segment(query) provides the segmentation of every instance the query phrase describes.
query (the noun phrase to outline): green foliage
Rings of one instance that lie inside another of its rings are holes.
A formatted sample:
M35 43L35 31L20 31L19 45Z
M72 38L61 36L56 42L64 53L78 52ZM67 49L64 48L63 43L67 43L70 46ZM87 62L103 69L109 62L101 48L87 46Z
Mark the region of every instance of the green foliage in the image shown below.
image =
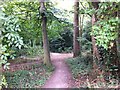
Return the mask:
M53 68L48 69L45 65L41 64L39 64L36 68L36 65L32 65L33 69L32 67L32 70L20 70L13 72L5 72L4 74L6 77L8 83L8 87L11 88L38 88L38 87L40 88L45 82L49 77L51 74L53 70Z
M7 54L4 52L6 51L6 47L2 45L2 39L3 41L2 32L4 29L2 25L5 20L4 15L5 15L2 11L0 7L0 70L1 68L2 70L2 65L5 64L7 64L6 59L8 58L2 59L1 57L3 54ZM4 75L2 75L1 71L0 73L0 79L1 77L0 84L0 90L4 84L5 87L7 87L7 83L5 78Z
M8 85L6 79L4 75L0 75L1 78L0 83L0 88L1 90L2 86L7 87Z
M39 2L17 2L16 0L14 1L8 2L4 7L4 12L8 15L13 15L19 18L20 30L22 31L18 33L21 35L19 36L23 37L23 40L25 44L29 44L32 48L35 45L42 45L42 40L41 23L41 18L39 8L40 5ZM60 37L59 32L61 31L66 27L71 27L72 25L64 18L58 18L58 16L60 16L62 12L58 9L55 8L51 2L47 3L46 4L47 9L46 13L47 19L47 24L48 36L49 40L51 40L57 37Z
M98 50L100 56L99 60L95 60L97 61L96 63L99 67L102 70L106 72L106 71L108 72L109 71L111 73L115 73L112 75L116 77L114 78L118 78L117 73L118 69L118 65L117 64L119 63L113 64L113 62L118 62L117 59L118 61L117 51L116 51L113 49L118 47L115 45L116 41L116 40L118 37L118 32L119 28L120 20L118 17L119 7L120 9L119 5L120 3L118 2L106 2L102 3L103 2L99 3L99 6L97 10L96 9L95 17L96 21L93 27L92 26L93 31L92 29L92 34L96 40L96 43L98 47L99 52ZM105 77L110 77L109 75Z
M43 54L43 48L41 46L37 46L31 47L28 46L26 50L25 48L26 52L26 55L29 56L38 56ZM25 55L25 54L24 53L24 55Z
M93 27L93 31L92 34L94 35L97 42L95 43L99 46L101 46L105 48L106 49L108 49L110 45L111 47L112 45L111 46L112 42L113 41L117 38L118 34L118 26L120 22L119 18L117 17L117 13L119 9L119 4L118 2L112 3L114 2L104 2L106 3L101 3L99 4L99 8L97 11L96 9L97 21Z
M16 47L20 49L21 49L21 48L23 44L23 40L21 39L24 39L20 37L18 32L20 32L21 31L19 25L18 20L19 19L13 16L4 17L6 18L6 20L4 24L4 30L2 31L3 33L2 32L3 36L3 41L2 41L4 46L5 43L6 45L7 43L8 47Z
M76 87L82 88L80 87L87 88L111 88L109 87L114 88L116 87L117 88L119 84L119 79L114 79L112 75L111 76L107 76L109 77L109 81L105 82L104 80L103 82L104 77L102 74L98 75L98 72L96 77L96 72L93 72L92 66L93 64L92 56L88 55L89 54L82 53L83 56L71 59L68 59L67 62L69 65L72 71L73 76L77 83L78 81L80 84L81 85Z
M18 49L14 48L13 50L17 51L16 52L16 57L22 56L33 57L37 56L42 57L43 53L43 49L40 45L38 46L39 45L32 46L28 46L30 45L26 46L28 45L24 46L24 48L22 49Z
M18 18L11 15L12 16L7 16L4 12L3 14L3 10L1 10L0 18L0 22L1 20L2 22L0 26L1 29L0 34L2 34L0 38L0 50L1 48L0 57L1 55L0 60L1 58L0 63L0 68L2 68L2 64L4 69L9 69L9 67L7 67L11 64L7 62L8 58L14 58L14 55L12 49L11 51L11 47L15 47L21 49L21 47L23 44L22 38L20 37L18 33L20 30L18 20ZM4 76L2 76L3 78L2 85L7 86L6 82L4 78Z
M110 19L106 21L107 20L102 20L101 22L101 20L97 22L95 26L93 28L93 34L95 35L95 39L97 40L96 44L99 46L101 46L105 48L106 49L108 49L109 45L110 47L110 42L111 42L116 39L118 35L117 31L118 29L117 30L118 22L118 18L110 18Z
M15 3L15 1L11 1L11 2L6 3L6 6L4 6L4 11L7 15L11 15L11 14L18 17L19 19L19 23L21 31L20 33L19 31L20 36L24 38L23 41L24 39L24 43L28 43L32 41L31 45L32 47L34 40L36 43L40 43L41 33L40 22L39 7L39 3L37 2L20 2L16 1Z
M92 25L91 27L91 22L87 22L82 31L82 37L78 37L78 41L82 42L81 43L81 49L83 52L87 51L91 51L92 45L91 34L90 36Z
M90 72L92 65L92 58L87 56L88 57L85 56L81 56L83 57L72 58L74 59L68 59L67 61L72 71L72 73L74 77L75 78L76 78L80 75L86 75Z
M18 18L17 18L13 16L9 16L7 17L3 17L5 18L5 22L3 23L3 27L4 29L2 31L2 36L3 34L2 39L2 46L3 44L2 48L3 54L2 52L1 59L6 61L7 63L7 59L10 58L14 58L14 51L12 50L13 46L15 48L21 49L21 48L23 45L23 41L21 37L19 36L18 32L20 32L20 30L18 22Z
M50 41L50 50L53 52L71 52L72 50L72 44L73 36L73 32L70 30L66 28L64 31L59 32L59 36L61 37L57 37L51 40Z
M120 7L120 5L119 7L120 2L100 2L99 5L98 9L96 10L92 7L92 3L89 3L90 7L89 5L89 8L80 9L80 14L86 14L90 16L93 16L91 15L95 14L97 22L95 24L92 29L93 29L92 35L94 35L96 40L96 44L99 46L101 46L105 48L106 49L108 49L112 42L112 41L116 39L118 35L118 25L120 24L120 20L117 16L117 13Z
M103 78L101 76L97 76L99 77L95 80L94 79L91 83L88 79L85 83L87 83L87 87L89 88L114 88L115 89L116 88L117 89L119 84L118 81L118 80L111 79L110 82L104 82L99 79ZM93 90L94 90L95 89L93 89Z
M85 9L80 9L79 13L80 11L80 14L86 14L90 16L93 16L91 15L95 13L95 9L87 8Z

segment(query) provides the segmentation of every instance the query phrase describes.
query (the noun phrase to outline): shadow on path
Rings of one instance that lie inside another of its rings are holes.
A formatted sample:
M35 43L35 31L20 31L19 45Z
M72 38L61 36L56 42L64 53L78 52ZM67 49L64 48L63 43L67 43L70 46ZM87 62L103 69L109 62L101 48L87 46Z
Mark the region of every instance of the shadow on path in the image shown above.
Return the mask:
M68 66L65 62L65 59L69 58L73 56L71 53L66 54L52 53L51 52L51 57L52 63L55 67L55 70L51 76L46 82L44 86L41 88L70 88L74 87L74 80L73 80L71 71L70 71Z

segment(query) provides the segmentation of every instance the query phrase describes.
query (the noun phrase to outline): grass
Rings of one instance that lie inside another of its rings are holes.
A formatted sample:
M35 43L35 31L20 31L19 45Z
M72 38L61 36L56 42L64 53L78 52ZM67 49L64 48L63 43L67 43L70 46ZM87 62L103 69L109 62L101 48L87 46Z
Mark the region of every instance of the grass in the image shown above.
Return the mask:
M45 82L49 77L54 69L55 68L51 67L49 68L42 64L38 65L34 65L30 66L33 68L30 70L20 70L13 72L7 72L3 73L6 77L7 82L8 84L8 88L39 88L43 85L44 85Z

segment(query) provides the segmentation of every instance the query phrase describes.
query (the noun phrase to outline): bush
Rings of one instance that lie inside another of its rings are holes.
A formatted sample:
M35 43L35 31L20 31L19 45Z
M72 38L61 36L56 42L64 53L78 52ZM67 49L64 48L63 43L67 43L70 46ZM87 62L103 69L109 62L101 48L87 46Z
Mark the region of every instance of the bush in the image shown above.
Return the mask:
M50 39L50 51L53 52L71 52L72 50L72 48L73 44L72 46L73 36L73 32L70 30L67 29L59 33L60 37L52 39L51 41Z
M38 56L43 54L43 48L40 46L35 46L33 47L28 47L27 50L27 55L30 56Z
M87 50L91 51L92 45L91 35L90 35L92 27L91 24L91 22L87 22L85 26L83 28L82 33L82 37L78 37L78 40L81 44L81 50L84 52L89 51Z
M31 66L33 68L30 70L20 70L13 72L5 72L3 73L5 76L7 80L8 86L8 88L40 88L42 86L52 73L52 72L54 69L55 68L51 67L48 69L49 68L42 64L39 64L37 67L36 64L35 64Z
M82 88L80 87L87 88L118 88L119 86L119 79L114 79L113 77L109 76L108 77L110 78L109 81L105 81L104 78L103 74L102 73L100 74L96 73L92 68L93 62L90 62L94 60L92 60L92 56L91 56L86 52L85 52L81 54L83 55L80 57L69 59L67 61L72 71L73 77L74 75L75 83L77 84L77 88Z
M27 47L20 50L16 50L16 55L19 56L31 56L29 57L39 56L43 55L43 48L41 46L37 46L31 47L32 46L27 46Z
M92 62L92 58L89 56L85 57L87 56L83 56L81 57L74 58L72 59L68 59L67 61L72 71L72 73L74 77L74 78L78 77L79 74L85 75L89 73L92 67L92 63L90 62Z

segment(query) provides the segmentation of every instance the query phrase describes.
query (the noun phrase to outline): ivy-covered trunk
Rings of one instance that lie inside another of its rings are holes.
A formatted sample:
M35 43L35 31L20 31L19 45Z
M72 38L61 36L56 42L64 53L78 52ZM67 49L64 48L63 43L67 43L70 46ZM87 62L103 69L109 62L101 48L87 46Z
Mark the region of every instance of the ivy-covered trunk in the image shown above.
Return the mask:
M96 67L93 68L98 68L98 65L101 71L103 71L103 75L104 75L109 78L111 78L108 76L116 76L114 77L118 76L118 67L119 67L118 65L119 63L117 51L116 39L118 34L117 35L118 31L117 33L118 25L118 19L116 15L116 13L118 9L116 9L116 8L118 4L119 3L106 3L92 2L92 4L95 10L97 10L96 15L97 16L92 17L93 21L92 19L92 24L95 24L93 28L93 33L94 31L95 40L94 37L92 38L93 46L93 55L97 57L97 60ZM111 8L114 8L111 10L115 10L110 12ZM99 45L97 46L99 47L95 47L95 44ZM114 12L114 14L111 14L111 12ZM112 5L112 7L109 6Z
M93 66L94 72L98 73L99 74L103 73L100 71L99 61L100 63L100 55L98 47L96 44L96 40L94 35L91 36L92 40L92 47L93 51L92 49L93 57ZM92 27L96 24L97 20L98 20L97 17L96 13L95 12L92 16ZM92 4L95 10L99 9L98 8L99 1L98 3L97 0L94 2L92 2ZM94 29L92 28L92 32L94 32ZM103 67L104 67L104 66L103 65Z
M108 48L109 56L109 60L110 64L109 65L110 71L112 74L113 75L118 76L118 67L119 63L118 58L117 49L116 40L114 40L113 42L112 40L111 46L112 46L109 50Z
M93 53L93 58L96 58L98 61L100 58L100 57L97 45L96 46L96 41L94 36L92 34L92 41ZM96 18L94 14L92 16L92 26L95 24L96 20Z
M93 53L93 75L94 75L94 77L96 77L97 78L97 76L101 76L102 75L103 76L103 74L105 73L104 70L105 70L105 64L103 62L101 63L101 60L100 59L101 59L100 51L99 51L99 47L96 45L96 39L95 39L95 36L93 35L91 36L92 39L91 40L92 40L92 49L93 49L92 52ZM97 19L96 19L96 15L95 14L92 15L92 26L94 26L95 23L96 23ZM104 78L101 78L102 81L105 81ZM93 32L93 29L92 29L92 32ZM101 68L101 67L103 67ZM101 64L100 63L101 63Z

